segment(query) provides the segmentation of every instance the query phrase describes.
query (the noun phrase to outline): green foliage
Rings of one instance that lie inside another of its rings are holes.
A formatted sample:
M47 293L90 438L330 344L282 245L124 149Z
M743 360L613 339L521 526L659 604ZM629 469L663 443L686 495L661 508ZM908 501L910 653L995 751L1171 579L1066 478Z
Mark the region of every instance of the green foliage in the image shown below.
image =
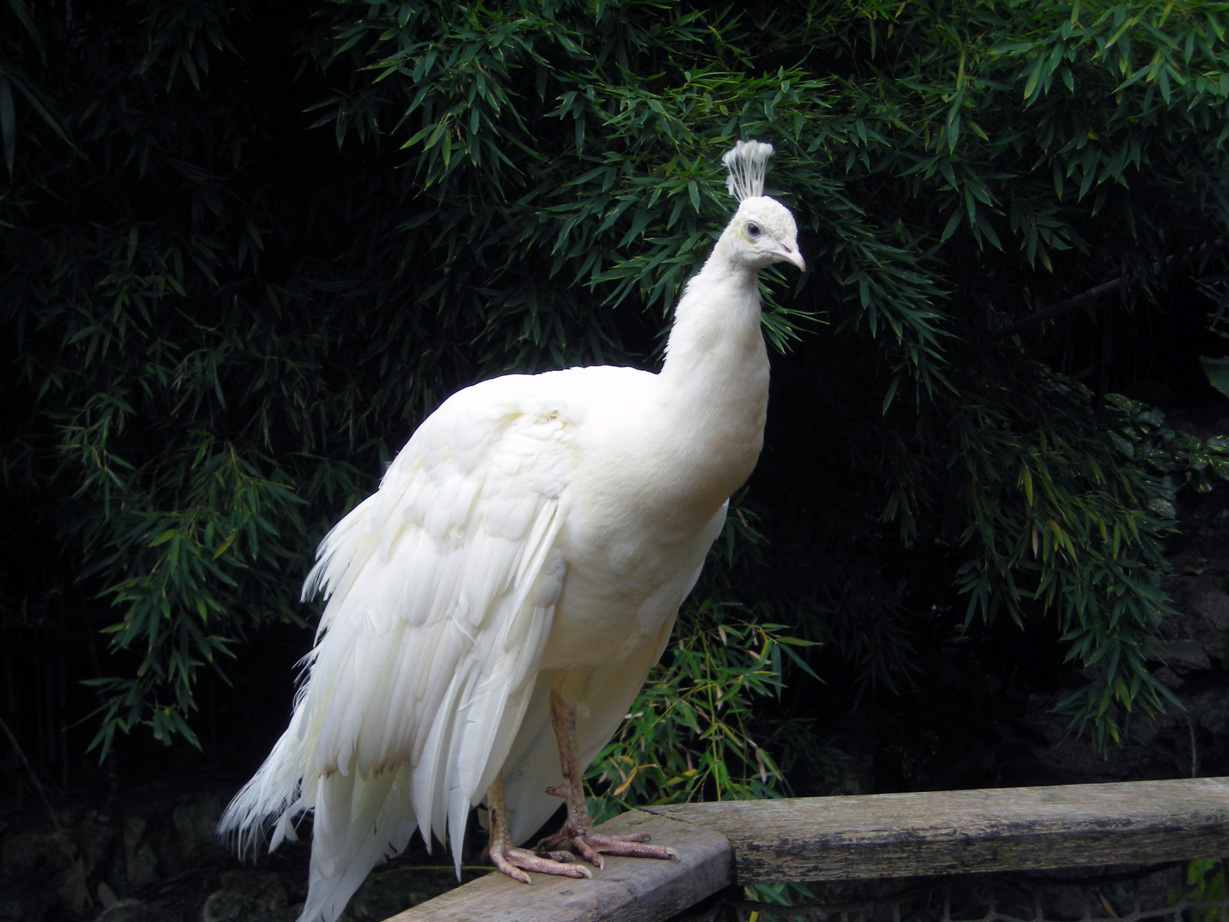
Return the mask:
M1201 904L1186 911L1189 917L1200 922L1219 922L1226 917L1227 880L1225 859L1200 859L1187 863L1184 885L1179 885L1171 895L1171 906L1185 899Z
M1229 320L1226 316L1226 311L1229 307L1229 286L1224 279L1218 278L1202 285L1203 292L1216 303L1216 309L1209 322L1209 329L1222 340L1229 340ZM1200 364L1211 385L1223 395L1229 396L1229 358L1200 355Z
M784 779L771 751L756 740L764 731L758 726L757 707L761 700L780 698L784 664L791 661L815 678L795 649L807 643L783 634L784 626L765 622L762 618L732 618L730 610L706 600L678 631L669 656L655 669L626 722L594 763L589 776L603 788L603 796L590 804L596 822L624 811L629 805L688 802L705 799L744 799L777 796ZM781 741L797 727L777 727Z
M1150 372L1094 345L1171 307L1170 287L1222 271L1229 203L1227 6L1214 3L808 2L753 13L647 0L526 0L497 4L336 0L307 15L248 2L146 0L71 6L0 3L0 139L9 183L0 188L0 320L15 357L1 372L9 404L0 474L6 511L4 623L65 612L91 647L74 666L102 697L89 731L101 751L140 726L162 740L200 737L196 693L209 674L231 679L265 664L242 646L272 623L308 620L292 599L317 537L365 492L414 426L452 389L501 372L597 361L651 365L670 306L730 212L717 158L739 136L776 144L769 189L796 212L810 272L792 288L770 271L764 332L779 352L768 449L677 635L621 737L597 767L623 801L783 791L794 753L822 756L815 673L840 675L864 700L926 681L931 632L1055 628L1080 687L1065 703L1075 725L1106 746L1165 702L1145 652L1169 606L1159 588L1175 491L1206 486L1224 470L1224 445L1169 435L1145 406L1107 395L1139 386ZM749 533L758 514L766 544Z
M918 563L896 570L899 582L837 595L820 637L861 637L868 597L898 607L903 594L929 590L935 611L951 606L941 588L916 575L928 562L942 568L963 600L964 624L1054 620L1069 659L1092 679L1060 706L1103 747L1123 738L1132 713L1154 714L1170 696L1151 674L1146 643L1170 610L1161 589L1163 535L1171 526L1174 471L1132 450L1120 399L1103 399L1069 373L1072 318L1108 326L1148 303L1174 273L1202 274L1225 260L1204 243L1226 227L1226 165L1221 151L1229 93L1221 4L964 4L858 5L859 30L834 28L826 46L849 44L848 67L831 81L824 118L809 125L811 149L831 175L844 175L843 192L914 253L936 311L894 294L888 300L912 316L912 333L883 336L877 309L843 312L842 326L864 327L880 341L875 354L891 363L869 373L836 355L831 375L854 374L836 426L882 479L870 484L850 466L829 475L836 483L858 482L857 503L878 494L883 524L894 524ZM816 529L834 558L882 562L888 554L884 532L861 525L841 497L832 527ZM864 676L911 671L863 644ZM894 277L868 254L858 261L864 277ZM897 397L903 373L922 385L907 405ZM872 285L852 272L842 278L847 292ZM1219 443L1209 443L1209 461L1178 464L1188 471L1219 457ZM1104 389L1113 366L1084 376ZM889 641L902 619L881 616ZM885 415L870 428L877 393ZM1122 292L1119 310L1100 291Z
M1118 743L1126 715L1136 706L1155 713L1170 696L1164 686L1151 679L1146 659L1148 641L1170 609L1159 582L1165 566L1161 537L1171 523L1172 509L1157 479L1140 466L1122 463L1135 453L1127 433L1116 431L1113 418L1093 411L1087 391L1040 368L1034 391L1017 393L1013 406L977 401L962 408L954 424L957 440L950 463L964 465L964 487L958 501L967 504L967 525L958 538L967 558L956 575L956 586L968 599L966 624L977 616L988 620L1005 613L1021 625L1032 607L1056 614L1069 659L1097 673L1097 681L1059 705L1087 723L1099 744Z

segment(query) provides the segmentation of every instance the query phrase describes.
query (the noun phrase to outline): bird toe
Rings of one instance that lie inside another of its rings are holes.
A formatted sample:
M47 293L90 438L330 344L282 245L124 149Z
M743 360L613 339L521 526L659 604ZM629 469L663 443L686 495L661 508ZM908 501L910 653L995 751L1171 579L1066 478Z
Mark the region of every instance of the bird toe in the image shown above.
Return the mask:
M574 856L565 852L540 853L517 847L489 851L488 858L496 869L520 883L531 883L532 879L527 872L576 878L592 878L592 872L586 867L576 862Z

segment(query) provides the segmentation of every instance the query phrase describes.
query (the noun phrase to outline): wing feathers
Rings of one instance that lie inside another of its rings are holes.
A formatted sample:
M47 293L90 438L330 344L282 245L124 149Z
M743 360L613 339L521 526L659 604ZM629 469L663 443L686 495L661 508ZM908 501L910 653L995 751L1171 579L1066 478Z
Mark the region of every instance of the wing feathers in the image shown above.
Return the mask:
M232 802L222 823L250 845L259 835L266 815L275 819L275 842L293 833L293 815L315 809L312 874L304 920L335 917L374 864L403 847L416 826L429 842L451 836L457 869L468 810L485 795L511 744L529 699L564 572L555 543L563 518L558 507L573 464L566 423L526 401L492 400L482 384L454 396L423 424L387 471L378 491L354 508L322 541L303 593L329 596L290 726L257 774Z

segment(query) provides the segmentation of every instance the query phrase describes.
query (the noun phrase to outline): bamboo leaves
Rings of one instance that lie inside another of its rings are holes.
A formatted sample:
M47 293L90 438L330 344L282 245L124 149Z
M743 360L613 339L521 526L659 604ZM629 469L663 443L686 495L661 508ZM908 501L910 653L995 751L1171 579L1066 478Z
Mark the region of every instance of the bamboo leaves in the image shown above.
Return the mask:
M452 389L498 373L598 361L653 365L662 319L731 210L716 158L737 137L759 137L777 145L769 189L798 215L810 273L793 288L768 274L764 332L772 348L797 354L774 366L773 440L739 515L764 510L774 554L758 555L749 531L723 539L738 586L705 583L662 674L686 689L671 702L658 689L603 771L622 797L762 790L780 781L760 707L795 685L804 697L817 663L849 670L859 695L905 686L927 654L913 628L951 610L954 625L1053 619L1070 660L1093 677L1068 703L1075 721L1106 744L1125 733L1121 716L1159 708L1164 695L1148 677L1144 640L1163 607L1159 550L1177 489L1208 490L1229 468L1220 442L1189 443L1146 415L1079 384L1074 316L1099 334L1142 315L1172 278L1224 272L1222 234L1229 220L1226 21L1222 4L1068 3L804 3L755 14L648 1L474 4L337 1L302 19L245 2L129 3L112 19L78 4L68 30L50 3L0 2L0 146L9 182L0 193L0 315L14 350L3 374L13 422L5 434L2 479L23 531L9 554L34 600L68 591L91 639L104 627L97 747L142 727L161 739L192 737L194 692L208 673L236 674L228 652L264 622L307 617L289 601L323 524L367 491L414 425ZM729 599L756 600L755 619L729 609ZM1211 355L1207 371L1223 385L1223 361ZM824 652L785 639L824 639Z

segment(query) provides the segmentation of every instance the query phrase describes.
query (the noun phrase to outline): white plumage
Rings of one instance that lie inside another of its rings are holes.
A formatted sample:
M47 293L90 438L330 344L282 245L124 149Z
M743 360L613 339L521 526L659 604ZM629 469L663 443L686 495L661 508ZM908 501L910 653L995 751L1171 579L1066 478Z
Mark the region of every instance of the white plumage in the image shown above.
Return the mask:
M680 300L661 372L602 366L496 378L457 392L424 421L384 475L379 490L345 516L325 538L303 592L328 598L289 727L258 772L230 804L219 827L249 849L272 824L271 849L292 835L295 816L315 811L309 893L300 921L333 920L375 864L405 847L414 831L450 844L458 870L466 815L484 797L491 811L493 863L520 880L524 870L588 876L581 866L512 847L545 822L564 796L570 812L559 840L600 866L599 852L669 858L672 849L595 837L588 828L579 775L614 732L668 639L674 618L724 520L727 496L748 477L760 450L767 403L768 363L761 332L757 269L779 260L804 268L789 210L761 193L769 145L743 142L725 157L741 206Z

